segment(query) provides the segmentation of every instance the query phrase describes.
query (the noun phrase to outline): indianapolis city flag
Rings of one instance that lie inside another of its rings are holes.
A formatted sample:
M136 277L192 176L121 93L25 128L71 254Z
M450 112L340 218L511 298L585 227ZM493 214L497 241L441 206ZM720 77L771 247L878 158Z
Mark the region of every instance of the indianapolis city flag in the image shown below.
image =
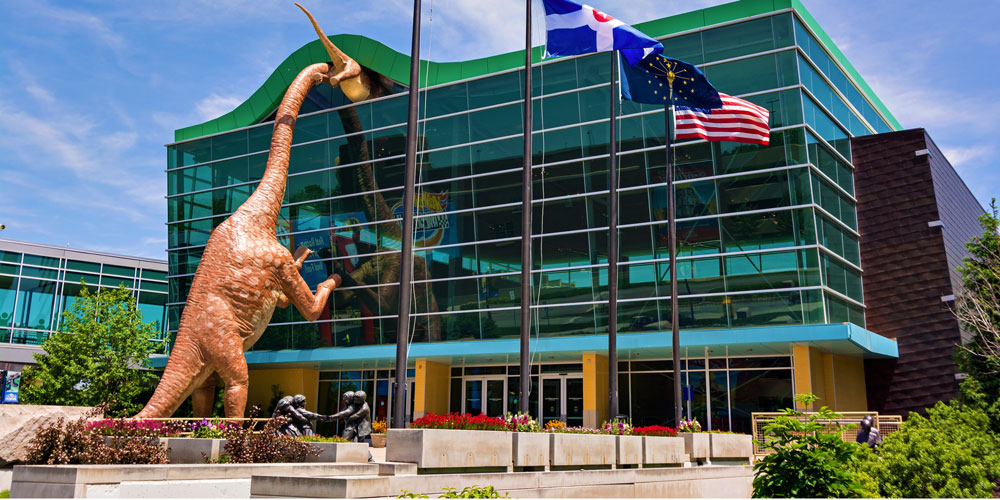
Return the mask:
M675 106L674 114L676 139L701 138L710 141L728 141L764 145L769 145L769 111L765 108L741 99L719 93L724 105L719 109L705 110L683 106Z
M630 65L635 65L648 55L662 53L663 47L661 43L647 36L630 26L594 8L569 0L543 0L546 16L546 57L577 55L596 52L619 50Z

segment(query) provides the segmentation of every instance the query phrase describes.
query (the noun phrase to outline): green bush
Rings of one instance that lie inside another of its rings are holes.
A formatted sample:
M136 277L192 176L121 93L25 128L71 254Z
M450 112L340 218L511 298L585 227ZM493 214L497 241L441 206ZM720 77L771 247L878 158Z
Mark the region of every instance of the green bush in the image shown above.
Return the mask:
M802 420L804 413L793 409L783 409L785 415L777 417L763 429L765 441L760 445L772 452L754 464L753 497L758 498L856 498L868 495L857 475L851 472L847 466L855 457L861 446L841 440L840 433L819 432L827 428L826 422L841 416L824 406L819 411ZM795 401L807 406L819 399L811 394L800 394L795 396Z
M9 498L10 498L10 494L9 490L5 489L5 490L0 491L0 498L4 499Z
M929 498L952 497L993 497L1000 485L1000 439L989 431L989 418L984 411L960 405L940 402L928 410L928 419L912 412L898 432L886 436L877 455L869 453L851 467L870 476L879 487L881 495L887 497L912 497Z
M474 485L470 487L467 487L460 491L455 488L443 488L444 492L437 498L509 498L508 493L501 496L497 490L492 486L482 486ZM411 492L407 490L403 490L396 498L413 499L425 499L430 497L428 495Z

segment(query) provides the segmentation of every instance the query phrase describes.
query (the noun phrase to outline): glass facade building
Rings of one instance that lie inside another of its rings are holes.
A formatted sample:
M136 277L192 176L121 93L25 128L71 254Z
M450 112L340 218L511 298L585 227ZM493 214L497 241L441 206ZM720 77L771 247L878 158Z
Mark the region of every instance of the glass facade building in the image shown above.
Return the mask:
M167 263L162 261L0 239L0 364L12 370L19 370L21 365L32 363L29 352L21 349L22 355L14 355L13 346L38 346L54 332L59 331L63 312L68 309L84 287L96 292L100 288L124 286L132 290L145 322L154 322L159 333L154 341L161 342L165 341L167 300Z
M690 140L673 144L677 199L679 319L684 338L684 378L697 394L690 410L716 428L742 430L751 413L789 406L793 391L804 392L792 367L813 354L851 358L894 355L893 348L865 349L849 340L865 326L850 137L898 129L897 123L797 2L744 1L637 25L662 40L666 54L698 65L717 88L770 109L770 146ZM430 84L421 88L415 242L415 273L411 361L416 360L416 384L423 376L448 381L447 409L417 388L413 411L445 410L496 413L516 409L517 339L519 334L521 209L523 71L509 54L470 62L427 65ZM391 367L395 342L406 112L406 92L350 104L337 89L314 88L295 127L287 188L277 236L291 251L302 244L316 251L301 273L313 287L333 272L345 278L320 320L307 323L294 308L277 310L266 333L247 355L252 368L288 367L320 370L319 399L332 410L338 401L331 380L351 380L391 399L390 380L375 371ZM533 177L532 348L537 354L531 404L543 418L593 423L601 404L585 402L586 354L606 350L607 297L610 53L544 60L533 67ZM622 412L643 423L672 423L669 354L670 309L667 236L664 108L625 101L619 106L618 127L620 265L618 316ZM179 141L168 146L169 282L168 331L175 333L188 289L210 233L252 193L263 172L273 125L266 116L238 129L240 109L212 123L177 131ZM366 44L333 39L369 69L387 68L385 50L364 57ZM844 348L812 345L833 329L843 333ZM309 49L297 52L277 71L296 73ZM430 365L450 367L442 377Z

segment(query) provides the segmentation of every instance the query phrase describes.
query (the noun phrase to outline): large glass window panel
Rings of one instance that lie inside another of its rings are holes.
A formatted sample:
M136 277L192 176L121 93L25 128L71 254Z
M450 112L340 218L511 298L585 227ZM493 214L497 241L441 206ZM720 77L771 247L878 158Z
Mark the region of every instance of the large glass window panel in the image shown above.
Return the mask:
M729 291L743 291L774 288L792 288L804 285L799 282L799 262L796 251L772 252L731 256L725 257L726 269L726 283Z
M691 179L701 177L705 177L714 175L714 167L712 153L712 143L706 142L695 143L697 144L683 145L675 145L673 151L673 160L676 180Z
M474 80L467 83L468 91L468 102L469 110L496 104L515 101L522 98L523 82L523 71L517 71ZM459 95L458 104L462 103Z
M715 430L730 431L730 416L729 400L728 375L726 371L710 371L708 381L711 411L711 429Z
M22 278L18 287L17 298L17 319L14 326L20 328L31 328L41 330L46 330L50 329L56 290L58 282Z
M596 270L590 268L556 271L547 271L535 277L539 288L535 292L540 302L547 304L561 304L583 302L598 300L601 288L606 289L606 282L604 287L595 287L595 276Z
M704 45L705 61L714 61L775 49L770 18L761 18L754 20L703 31L702 36Z
M246 129L221 135L212 137L212 156L213 160L223 159L248 153L248 141Z
M713 144L719 174L727 174L790 165L802 164L806 162L806 149L804 132L801 128L771 133L769 146L762 146L731 142L717 142Z
M542 307L533 316L533 321L541 336L550 337L577 335L593 335L596 331L595 305L590 304L551 306L547 302L541 301Z
M801 295L799 291L778 292L738 295L730 295L731 322L734 327L753 326L804 324L804 315Z
M738 95L792 85L798 82L796 63L796 52L792 50L791 50L733 61L703 68L704 73L717 89L731 95Z
M632 413L632 425L637 426L659 425L676 426L674 419L674 406L673 377L671 372L649 372L647 373L631 373L631 382L630 389Z
M785 210L724 217L720 219L725 250L727 252L739 252L751 250L806 245L815 242L809 208L796 210Z
M0 275L0 327L12 327L14 310L17 294L16 290L18 278L15 276Z
M166 294L157 293L141 292L138 299L138 309L142 316L143 322L148 323L152 322L156 331L161 332L164 330L167 298Z
M771 370L734 370L729 372L729 385L730 391L732 432L748 434L752 429L752 412L772 412L791 407L793 403L792 376L792 371L788 369L773 369Z
M193 141L184 142L173 146L174 164L178 167L203 163L211 160L211 138L206 138Z
M726 178L717 180L719 195L720 208L723 213L731 213L758 210L788 206L790 202L790 195L787 174L784 170L760 174Z
M668 54L671 57L685 61L691 64L700 64L705 62L702 39L703 34L702 30L691 34L667 38L661 41L664 47L664 54Z

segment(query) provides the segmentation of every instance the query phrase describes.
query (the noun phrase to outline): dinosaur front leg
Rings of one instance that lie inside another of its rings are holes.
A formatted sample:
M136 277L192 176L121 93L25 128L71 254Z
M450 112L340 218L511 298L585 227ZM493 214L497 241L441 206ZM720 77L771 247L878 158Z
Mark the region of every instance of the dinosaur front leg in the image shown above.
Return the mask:
M277 273L283 294L292 302L307 321L314 321L320 316L332 290L338 286L342 281L339 275L333 274L326 280L318 285L315 296L296 267L294 261L290 260L280 266Z
M297 249L293 257L293 262L297 269L300 271L306 259L313 254L312 250L304 246L297 247ZM277 298L276 307L281 308L286 308L291 304L291 300L283 293Z

